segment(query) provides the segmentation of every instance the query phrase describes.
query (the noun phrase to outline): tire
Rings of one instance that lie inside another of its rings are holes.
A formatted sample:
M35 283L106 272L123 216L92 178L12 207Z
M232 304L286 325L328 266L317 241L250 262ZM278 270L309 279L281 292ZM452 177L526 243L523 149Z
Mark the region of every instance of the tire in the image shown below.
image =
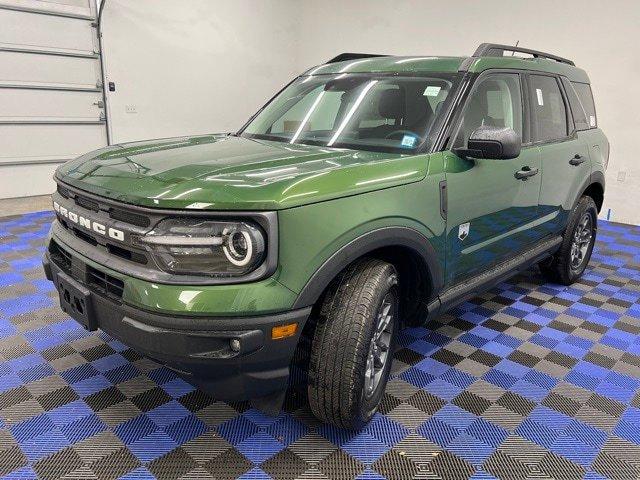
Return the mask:
M540 269L547 280L564 285L571 285L581 277L590 259L596 238L597 226L597 208L593 198L583 195L570 215L568 224L563 236L563 240L559 249L551 258L539 264ZM589 237L587 244L584 236L585 222L588 223ZM575 242L579 235L584 240L579 244L585 247L583 251Z
M318 419L342 428L356 429L362 427L376 412L388 380L398 324L398 277L394 266L381 260L366 258L348 267L330 286L322 302L312 343L309 370L308 396L311 409ZM369 369L372 350L382 353L382 348L374 350L374 334L380 344L387 342L386 356L382 365L377 361L377 368ZM390 318L381 335L376 335L382 311L388 311Z

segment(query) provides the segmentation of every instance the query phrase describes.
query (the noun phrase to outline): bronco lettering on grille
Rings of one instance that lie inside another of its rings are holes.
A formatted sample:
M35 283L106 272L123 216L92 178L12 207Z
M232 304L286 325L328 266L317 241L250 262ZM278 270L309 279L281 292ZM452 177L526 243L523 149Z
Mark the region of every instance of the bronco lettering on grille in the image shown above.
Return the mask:
M53 206L54 210L61 216L72 222L100 235L123 242L124 240L124 232L114 228L105 226L105 225L83 216L72 211L54 201Z

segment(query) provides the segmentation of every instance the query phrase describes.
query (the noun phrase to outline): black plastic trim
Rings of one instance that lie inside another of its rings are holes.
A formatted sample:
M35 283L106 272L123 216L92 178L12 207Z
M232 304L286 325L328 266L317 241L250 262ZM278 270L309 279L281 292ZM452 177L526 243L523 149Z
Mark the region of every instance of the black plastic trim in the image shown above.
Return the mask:
M503 56L505 51L510 52L524 53L529 54L536 58L543 58L558 61L556 62L565 63L575 67L575 63L571 60L552 54L522 47L501 44L485 43L481 43L473 54L474 57L499 56Z
M530 146L532 141L531 110L531 103L529 93L529 79L528 75L520 73L520 78L521 98L523 110L523 126L522 145L523 147Z
M430 276L429 281L431 288L432 295L436 294L442 286L442 271L435 251L428 239L418 231L405 227L387 227L373 230L353 240L334 253L312 276L300 293L294 304L293 309L306 307L314 304L318 299L332 280L349 264L368 253L383 247L407 247L420 256Z
M577 205L581 197L584 193L591 185L596 184L600 185L602 187L603 193L606 191L605 185L605 176L603 172L599 170L596 170L591 173L584 181L580 189L580 193L574 201L572 209Z
M466 57L462 62L458 68L458 72L468 72L469 69L473 64L477 58L473 57Z
M445 220L447 219L448 205L447 182L446 180L442 180L439 182L440 202L440 213L441 217Z
M437 299L432 300L428 307L429 319L484 291L496 284L516 274L550 255L558 248L562 241L562 236L555 236L539 242L524 252L516 254L510 258L481 273L449 287L441 292Z
M372 58L389 56L388 55L382 54L356 53L346 53L342 53L334 57L325 63L327 64L334 63L351 60L359 59Z
M466 103L466 99L473 85L474 81L478 74L472 74L465 72L460 82L454 97L445 113L441 126L431 148L430 153L441 151L445 149L450 142L452 129L456 124L462 106Z

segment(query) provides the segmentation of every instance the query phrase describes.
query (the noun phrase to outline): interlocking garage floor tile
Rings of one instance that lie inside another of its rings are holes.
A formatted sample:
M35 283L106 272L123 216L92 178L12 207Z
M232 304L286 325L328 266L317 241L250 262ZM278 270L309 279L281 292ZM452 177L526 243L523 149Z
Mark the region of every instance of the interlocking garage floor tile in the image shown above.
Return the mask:
M582 280L571 287L546 284L535 269L495 287L427 325L403 330L395 353L392 377L374 420L360 432L348 432L317 422L309 412L303 393L292 389L283 414L268 418L245 403L221 403L102 332L88 333L58 308L57 294L44 278L39 264L52 213L43 212L0 219L0 478L148 479L269 478L279 479L542 478L640 478L640 227L601 222L592 261ZM304 378L304 372L296 368L296 377Z

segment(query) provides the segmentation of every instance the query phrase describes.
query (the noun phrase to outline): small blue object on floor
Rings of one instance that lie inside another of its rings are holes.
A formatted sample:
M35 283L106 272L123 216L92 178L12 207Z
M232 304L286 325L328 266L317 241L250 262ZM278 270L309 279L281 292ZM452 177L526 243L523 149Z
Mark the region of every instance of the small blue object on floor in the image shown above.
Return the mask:
M358 478L362 479L459 478L640 478L640 227L601 222L595 252L583 279L570 287L544 283L536 268L502 284L423 327L403 330L390 379L380 410L369 425L359 432L344 431L315 421L304 402L288 401L286 410L277 417L267 417L244 403L227 404L217 401L101 331L89 333L59 310L56 290L43 277L40 261L52 213L43 212L0 219L0 478L166 479L191 478Z

